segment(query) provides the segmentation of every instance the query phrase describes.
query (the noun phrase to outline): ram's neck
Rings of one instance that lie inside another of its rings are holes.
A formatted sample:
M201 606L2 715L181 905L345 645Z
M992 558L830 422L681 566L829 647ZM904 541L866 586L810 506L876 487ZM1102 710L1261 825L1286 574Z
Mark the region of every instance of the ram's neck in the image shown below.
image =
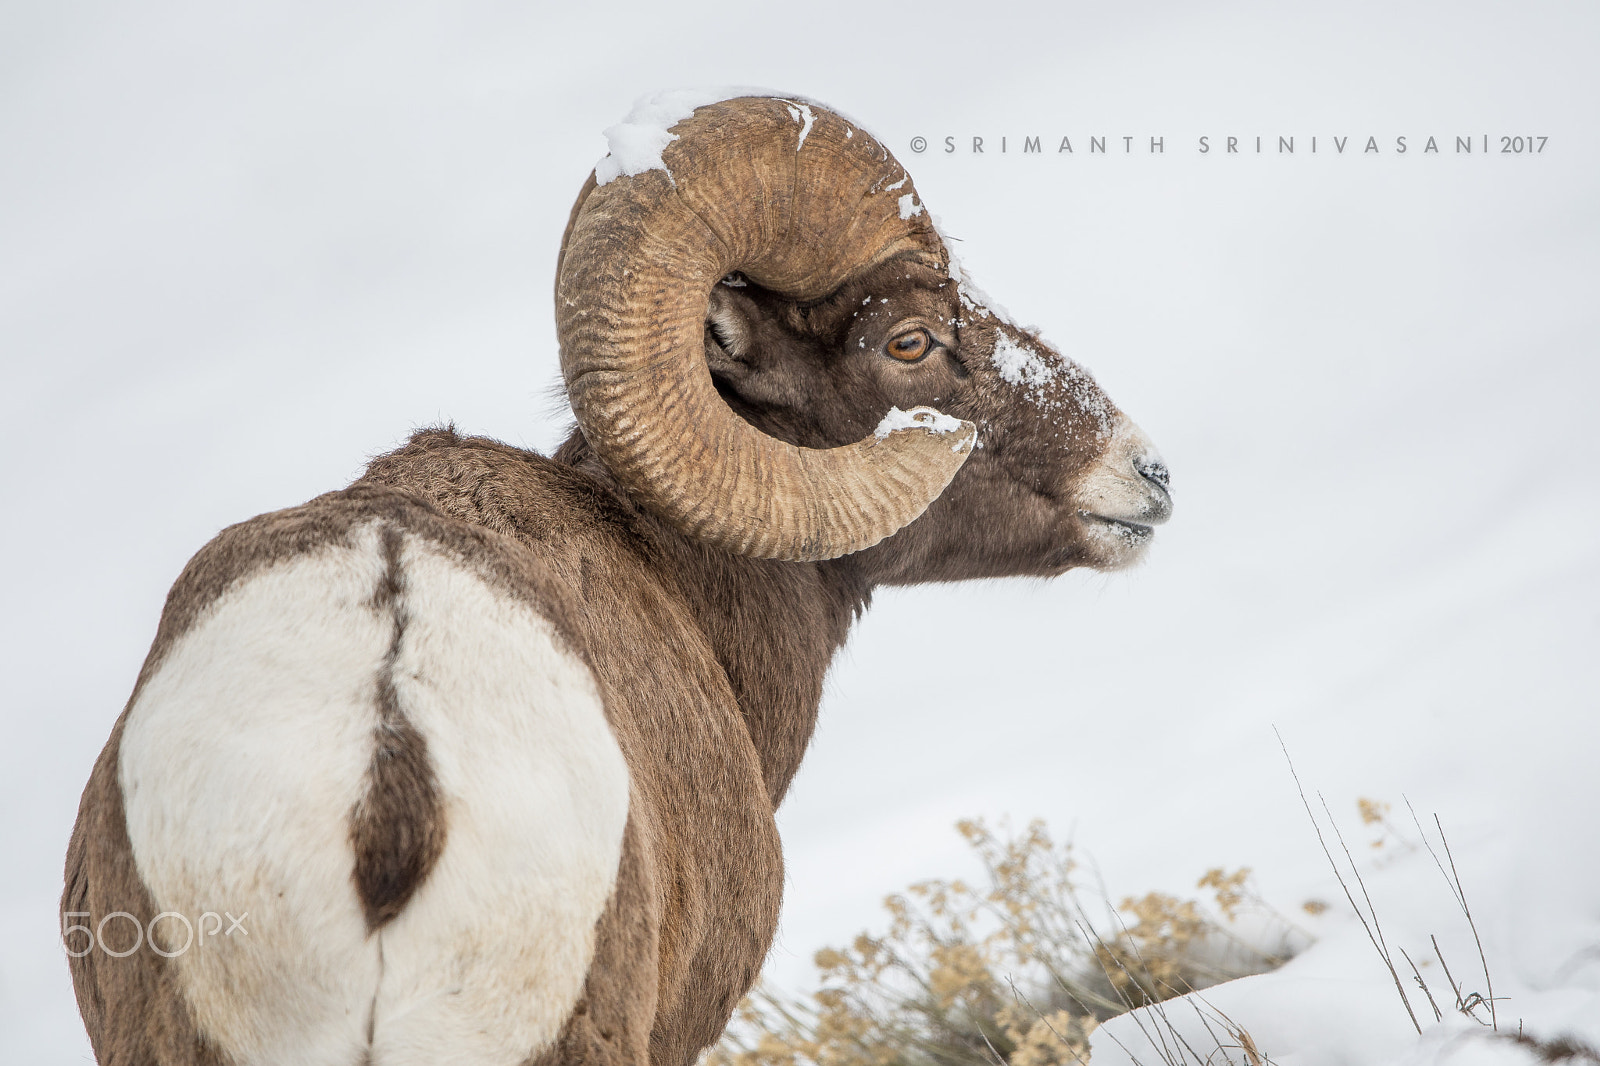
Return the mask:
M637 529L660 555L662 575L670 575L715 652L733 690L762 765L763 773L774 808L783 800L813 734L825 676L832 659L847 638L850 626L870 599L870 589L847 558L817 565L742 558L695 542L648 515L636 512ZM556 461L577 468L621 495L610 476L575 432L555 455Z
M781 802L808 746L815 727L826 671L847 638L851 624L865 606L869 592L853 580L851 568L838 564L800 564L738 558L698 545L686 544L679 550L692 559L683 594L698 616L731 683L761 763L774 808Z

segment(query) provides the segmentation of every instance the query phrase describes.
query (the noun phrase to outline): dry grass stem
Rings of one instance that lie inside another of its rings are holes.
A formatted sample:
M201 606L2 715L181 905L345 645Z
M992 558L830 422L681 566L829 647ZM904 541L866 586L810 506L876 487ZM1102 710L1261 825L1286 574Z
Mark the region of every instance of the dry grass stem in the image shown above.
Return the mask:
M1381 928L1377 928L1377 913L1372 910L1370 897L1333 818L1320 794L1324 809L1345 853L1368 907L1367 913L1357 904L1340 868L1326 842L1321 825L1315 816L1281 734L1275 730L1298 792L1313 827L1318 840L1342 890L1361 923L1370 941L1387 968L1410 1020L1419 1036L1422 1030L1406 994L1402 980L1382 937Z
M1402 947L1400 951L1413 972L1414 978L1418 986L1424 993L1435 1016L1436 1022L1442 1021L1443 1017L1430 989L1423 978L1417 966L1406 951Z
M1439 816L1435 812L1434 820L1449 866L1448 872L1436 853L1409 800L1405 797L1405 802L1424 844L1450 889L1470 928L1477 948L1488 994L1486 1000L1490 1010L1491 1028L1498 1032L1498 1024L1492 980L1482 942L1465 896L1463 887Z

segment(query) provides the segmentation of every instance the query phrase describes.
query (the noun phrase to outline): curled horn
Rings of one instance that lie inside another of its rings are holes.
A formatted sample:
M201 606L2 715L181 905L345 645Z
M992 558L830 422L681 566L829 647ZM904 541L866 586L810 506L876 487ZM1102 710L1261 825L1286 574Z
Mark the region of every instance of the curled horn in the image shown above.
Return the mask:
M829 559L873 545L915 519L943 491L967 457L976 434L967 422L959 436L939 434L924 421L830 450L796 447L760 432L735 414L716 393L704 355L704 322L711 288L732 271L799 301L821 299L858 273L891 258L911 258L944 271L948 255L901 167L873 137L814 104L801 109L782 99L745 97L701 107L673 127L659 167L597 184L592 175L572 212L557 269L556 314L563 372L580 430L610 471L634 498L688 534L737 554L791 560Z

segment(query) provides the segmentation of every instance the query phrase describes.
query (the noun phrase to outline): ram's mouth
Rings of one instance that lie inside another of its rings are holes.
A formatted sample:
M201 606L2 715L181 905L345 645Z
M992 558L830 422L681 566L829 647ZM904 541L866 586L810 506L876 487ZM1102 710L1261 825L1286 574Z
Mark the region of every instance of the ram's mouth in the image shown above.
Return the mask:
M1094 523L1133 543L1139 543L1150 538L1154 533L1153 526L1110 517L1086 511L1079 511L1080 517L1089 522Z

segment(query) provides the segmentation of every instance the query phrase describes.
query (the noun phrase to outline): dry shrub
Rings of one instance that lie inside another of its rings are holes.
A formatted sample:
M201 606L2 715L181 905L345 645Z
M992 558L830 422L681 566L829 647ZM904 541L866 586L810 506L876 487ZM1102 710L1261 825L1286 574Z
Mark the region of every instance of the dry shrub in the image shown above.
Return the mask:
M1079 895L1081 872L1070 843L1056 844L1040 820L1016 835L993 831L981 821L962 821L957 828L983 863L986 885L940 880L921 882L885 901L890 926L879 936L862 933L847 947L822 949L815 957L821 985L808 999L792 999L762 987L741 1003L726 1036L706 1057L707 1066L1058 1066L1088 1061L1089 1033L1102 1021L1125 1011L1280 965L1310 939L1267 908L1250 886L1248 869L1208 871L1197 886L1212 890L1216 911L1204 910L1197 902L1157 893L1127 899L1094 922ZM1232 923L1246 909L1267 918L1269 949L1235 934Z

